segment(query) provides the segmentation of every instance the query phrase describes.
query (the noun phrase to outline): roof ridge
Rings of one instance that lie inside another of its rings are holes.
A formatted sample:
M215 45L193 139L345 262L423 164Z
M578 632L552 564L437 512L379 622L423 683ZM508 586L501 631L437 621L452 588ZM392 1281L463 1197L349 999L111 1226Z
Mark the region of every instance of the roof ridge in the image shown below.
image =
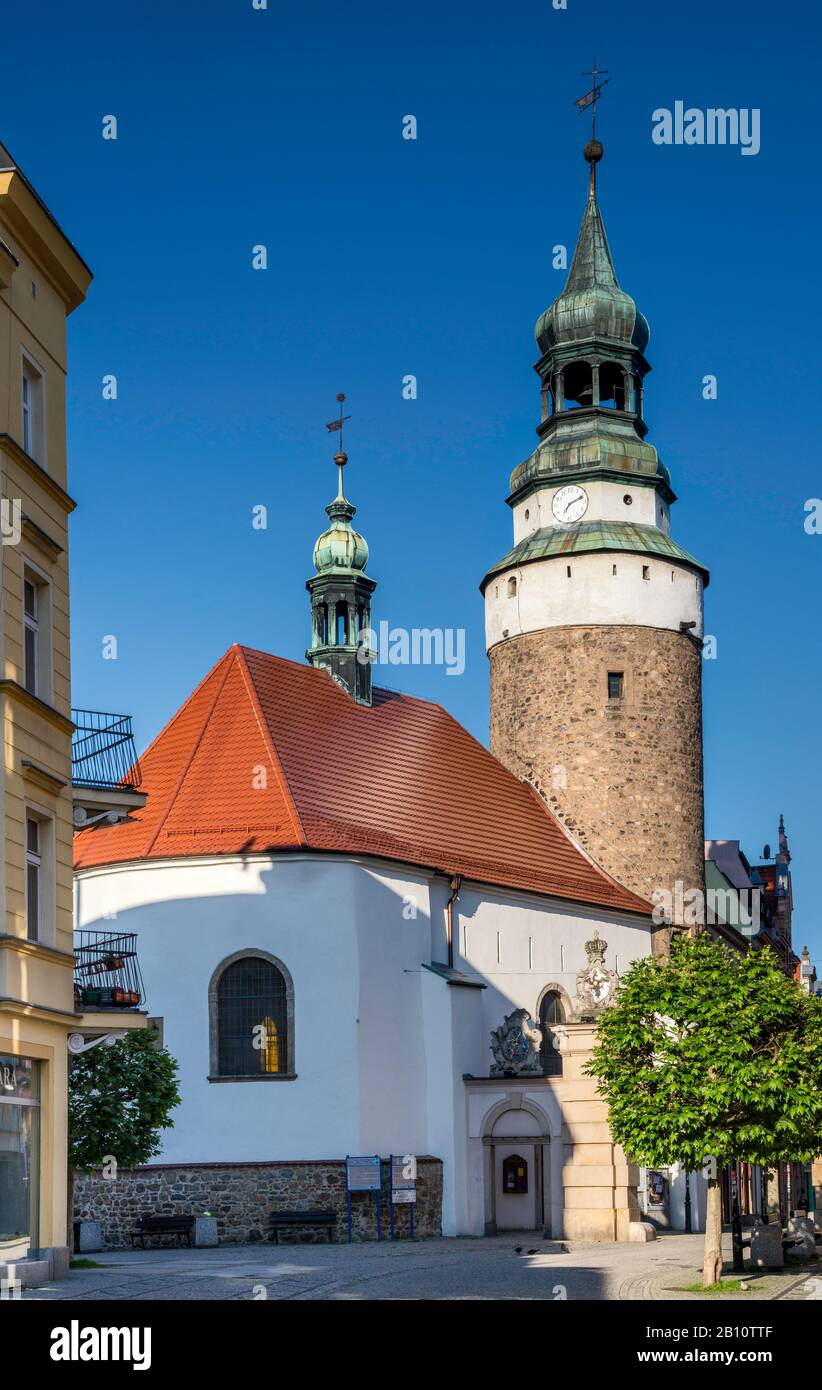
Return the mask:
M221 664L225 663L225 671L218 685L217 691L203 719L182 771L167 802L159 818L155 829L144 849L143 857L148 858L169 816L202 741L233 664L230 658L234 649L230 648L207 676L206 680L219 669ZM187 706L205 682L203 680L178 713Z
M297 839L304 845L308 845L308 838L305 832L295 798L263 712L254 678L246 654L246 650L257 651L239 646L237 658L244 684L259 728L270 755L273 768L281 789ZM303 663L292 663L298 665Z
M140 761L145 761L155 746L165 734L177 721L207 683L231 654L233 647L229 647L201 679L195 687L159 730L151 740L140 756Z

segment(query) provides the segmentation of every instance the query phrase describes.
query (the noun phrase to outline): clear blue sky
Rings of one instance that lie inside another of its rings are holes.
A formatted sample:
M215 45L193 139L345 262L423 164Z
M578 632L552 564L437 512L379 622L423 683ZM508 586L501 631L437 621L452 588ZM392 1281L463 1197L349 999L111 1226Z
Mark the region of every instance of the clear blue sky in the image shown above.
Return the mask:
M399 625L467 627L468 669L459 679L432 668L389 668L376 679L443 703L480 738L487 738L487 675L479 579L511 545L507 474L533 447L538 405L533 322L563 286L550 248L574 241L584 204L586 120L573 109L594 56L613 73L601 107L600 196L619 277L652 323L647 409L653 440L674 475L676 537L712 569L706 628L718 638L718 659L705 665L707 833L737 839L755 858L784 810L794 858L795 941L822 955L815 862L819 849L820 538L803 533L803 502L822 493L822 466L816 425L819 367L819 115L808 64L820 40L816 7L781 12L762 0L693 0L685 6L574 0L557 13L548 0L442 4L273 0L263 13L246 1L28 3L5 14L1 135L96 273L88 301L70 321L70 489L79 502L72 537L74 703L133 714L142 747L233 640L302 659L309 631L305 578L334 482L328 421L339 389L350 395L348 488L371 549L377 615ZM651 142L651 111L681 99L691 106L759 107L763 147L755 158L729 147L660 147ZM268 272L251 270L253 244L268 245ZM103 374L117 373L119 400L102 401ZM718 401L702 400L702 375L718 375ZM269 506L269 530L252 530L251 508ZM401 139L401 117L418 116L419 140ZM105 114L119 118L117 143L100 138ZM119 660L102 660L103 635L118 636ZM419 400L402 400L404 374L418 376Z

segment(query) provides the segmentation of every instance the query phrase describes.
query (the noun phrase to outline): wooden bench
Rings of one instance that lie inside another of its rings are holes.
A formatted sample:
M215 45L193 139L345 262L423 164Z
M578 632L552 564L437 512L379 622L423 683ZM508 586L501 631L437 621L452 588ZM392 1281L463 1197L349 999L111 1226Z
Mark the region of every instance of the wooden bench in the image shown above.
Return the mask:
M140 1217L136 1227L130 1232L133 1245L139 1237L141 1246L145 1250L145 1236L158 1236L166 1234L176 1235L178 1248L181 1247L182 1237L186 1236L189 1248L195 1227L195 1216L152 1216L147 1214Z
M279 1244L279 1235L280 1229L300 1228L312 1226L317 1227L325 1227L328 1231L329 1242L333 1243L337 1214L334 1210L279 1210L271 1212L270 1219L275 1244Z

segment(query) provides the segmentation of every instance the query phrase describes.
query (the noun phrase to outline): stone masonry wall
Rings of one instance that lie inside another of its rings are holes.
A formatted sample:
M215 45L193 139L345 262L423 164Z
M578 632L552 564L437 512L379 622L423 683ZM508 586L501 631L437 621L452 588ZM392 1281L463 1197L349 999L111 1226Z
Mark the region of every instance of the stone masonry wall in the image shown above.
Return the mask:
M141 1215L202 1215L206 1212L217 1218L219 1242L243 1244L271 1239L268 1218L271 1210L334 1209L338 1213L334 1240L347 1240L345 1174L344 1160L297 1161L293 1162L153 1165L121 1171L116 1179L105 1179L99 1174L76 1175L74 1219L100 1221L106 1250L130 1246L130 1232ZM418 1158L417 1199L414 1220L416 1236L438 1236L441 1232L442 1160L427 1156ZM355 1241L377 1239L374 1194L352 1195L352 1228ZM381 1221L384 1238L389 1231L388 1164L382 1163ZM296 1232L280 1231L280 1240L327 1240L325 1231L308 1228ZM395 1207L395 1229L401 1237L409 1233L409 1205ZM176 1244L176 1237L163 1237L160 1242Z
M704 887L701 647L688 635L656 628L632 626L576 627L547 629L499 643L491 649L491 750L515 775L531 782L578 842L621 883L647 899L660 886L671 890L678 879L685 890ZM624 699L608 700L608 672L624 672Z

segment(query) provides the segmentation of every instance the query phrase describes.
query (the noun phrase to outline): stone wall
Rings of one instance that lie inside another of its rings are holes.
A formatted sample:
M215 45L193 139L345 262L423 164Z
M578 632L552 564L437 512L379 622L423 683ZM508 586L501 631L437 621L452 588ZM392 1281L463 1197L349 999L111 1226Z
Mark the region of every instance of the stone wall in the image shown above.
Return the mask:
M74 1219L100 1221L105 1250L131 1246L129 1234L141 1215L203 1215L206 1211L217 1219L220 1243L246 1244L270 1239L269 1214L272 1210L333 1209L338 1213L334 1240L347 1240L345 1173L344 1160L297 1161L293 1162L155 1165L121 1171L116 1179L106 1179L95 1173L75 1176ZM442 1161L425 1155L418 1158L417 1199L414 1217L415 1235L423 1237L441 1234ZM354 1240L376 1239L376 1205L372 1194L352 1195L352 1224ZM388 1163L382 1163L381 1217L383 1237L389 1230ZM293 1233L282 1231L279 1240L327 1240L326 1232L308 1229ZM395 1229L400 1236L409 1234L410 1207L406 1205L395 1207Z
M516 775L531 782L579 843L620 882L647 899L657 887L670 888L679 879L685 891L704 888L701 649L689 635L642 626L573 626L524 634L491 647L491 751ZM607 673L624 672L624 697L620 700L608 700Z

